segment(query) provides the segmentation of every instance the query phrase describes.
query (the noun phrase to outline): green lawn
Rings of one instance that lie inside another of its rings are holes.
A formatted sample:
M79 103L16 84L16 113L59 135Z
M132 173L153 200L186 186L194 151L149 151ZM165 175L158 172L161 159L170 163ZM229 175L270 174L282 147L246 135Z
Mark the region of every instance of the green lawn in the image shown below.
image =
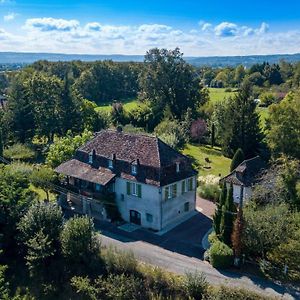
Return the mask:
M37 195L38 200L42 201L47 199L46 194L44 190L40 188L35 187L34 185L30 184L29 188L31 191L36 193ZM55 194L50 192L49 195L49 200L51 201L55 201L57 197Z
M186 155L192 158L194 162L194 166L199 172L199 176L203 176L211 174L217 176L220 174L223 176L228 175L230 167L231 159L224 157L218 147L212 148L209 146L202 145L200 146L193 144L187 144L182 152ZM209 159L210 163L206 162L205 157Z
M225 92L225 88L208 88L209 92L210 100L212 103L215 103L229 97L234 95L237 92ZM233 88L232 90L234 90Z
M269 111L267 107L258 107L258 111L260 118L260 122L263 129L265 129L266 122L266 118L267 119L269 115Z
M136 99L128 99L130 100L119 101L123 103L123 106L126 111L129 111L136 108L139 104L138 100ZM96 110L97 111L99 111L110 112L112 107L111 102L110 103L106 103L102 105L97 107Z

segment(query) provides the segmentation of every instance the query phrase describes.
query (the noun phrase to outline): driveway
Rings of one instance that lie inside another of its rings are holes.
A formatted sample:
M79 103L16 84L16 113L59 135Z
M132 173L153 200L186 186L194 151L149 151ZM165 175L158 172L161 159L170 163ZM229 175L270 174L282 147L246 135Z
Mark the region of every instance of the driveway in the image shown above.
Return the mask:
M196 211L196 214L189 219L162 235L159 235L146 229L140 228L132 232L125 231L114 225L107 222L101 222L94 220L96 229L100 230L103 235L115 238L121 241L139 241L154 245L165 249L174 252L187 256L202 259L204 251L201 243L203 238L206 233L212 226L212 220L201 212Z
M290 290L285 287L257 277L244 275L239 273L220 271L213 268L209 263L202 261L203 251L201 244L202 239L205 234L211 227L212 223L211 219L214 211L214 203L198 198L197 203L198 213L185 222L161 236L144 229L139 229L133 232L127 232L107 222L95 222L95 227L101 231L101 243L105 246L112 246L125 251L131 251L137 259L143 262L157 266L169 271L179 274L184 274L187 272L199 271L204 273L208 281L212 284L221 284L239 287L243 287L267 295L280 297L282 299L300 299L300 291Z

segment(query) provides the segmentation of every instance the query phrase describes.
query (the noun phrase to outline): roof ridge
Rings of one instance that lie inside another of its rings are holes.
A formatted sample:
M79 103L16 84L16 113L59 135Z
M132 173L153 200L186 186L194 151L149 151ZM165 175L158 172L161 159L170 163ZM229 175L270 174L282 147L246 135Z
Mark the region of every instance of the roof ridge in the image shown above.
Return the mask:
M102 131L112 132L115 133L119 133L124 135L135 136L141 136L150 138L155 139L156 137L157 136L147 133L137 133L125 132L123 131L119 132L116 130L112 128L107 128L109 129L102 129L99 133Z

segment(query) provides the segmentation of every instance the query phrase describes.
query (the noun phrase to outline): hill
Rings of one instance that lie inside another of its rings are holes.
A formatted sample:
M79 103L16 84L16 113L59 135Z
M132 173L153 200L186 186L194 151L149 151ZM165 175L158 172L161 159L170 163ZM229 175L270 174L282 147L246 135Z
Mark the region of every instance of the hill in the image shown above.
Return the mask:
M76 54L43 53L33 53L11 52L0 52L0 64L29 64L39 60L58 61L67 61L78 60L85 61L108 60L112 60L118 62L133 61L138 62L142 62L144 57L143 55L98 55ZM300 53L296 54L287 54L265 55L236 56L223 56L201 57L185 57L186 61L196 66L210 66L215 67L234 66L242 64L248 67L256 63L268 62L271 63L277 63L281 60L292 62L300 61Z

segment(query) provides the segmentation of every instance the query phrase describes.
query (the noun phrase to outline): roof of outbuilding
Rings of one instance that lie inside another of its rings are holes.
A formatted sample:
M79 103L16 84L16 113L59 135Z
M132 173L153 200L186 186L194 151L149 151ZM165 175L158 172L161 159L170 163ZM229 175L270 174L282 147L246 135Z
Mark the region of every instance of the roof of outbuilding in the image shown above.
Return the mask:
M69 176L95 183L102 185L105 185L111 181L116 175L108 169L106 168L94 168L90 165L88 164L75 159L70 160L63 163L55 169L56 172Z
M252 158L251 159L245 160L235 169L229 174L221 179L221 183L223 181L237 185L250 186L258 181L260 173L266 168L266 164L264 160L263 160L258 156Z

